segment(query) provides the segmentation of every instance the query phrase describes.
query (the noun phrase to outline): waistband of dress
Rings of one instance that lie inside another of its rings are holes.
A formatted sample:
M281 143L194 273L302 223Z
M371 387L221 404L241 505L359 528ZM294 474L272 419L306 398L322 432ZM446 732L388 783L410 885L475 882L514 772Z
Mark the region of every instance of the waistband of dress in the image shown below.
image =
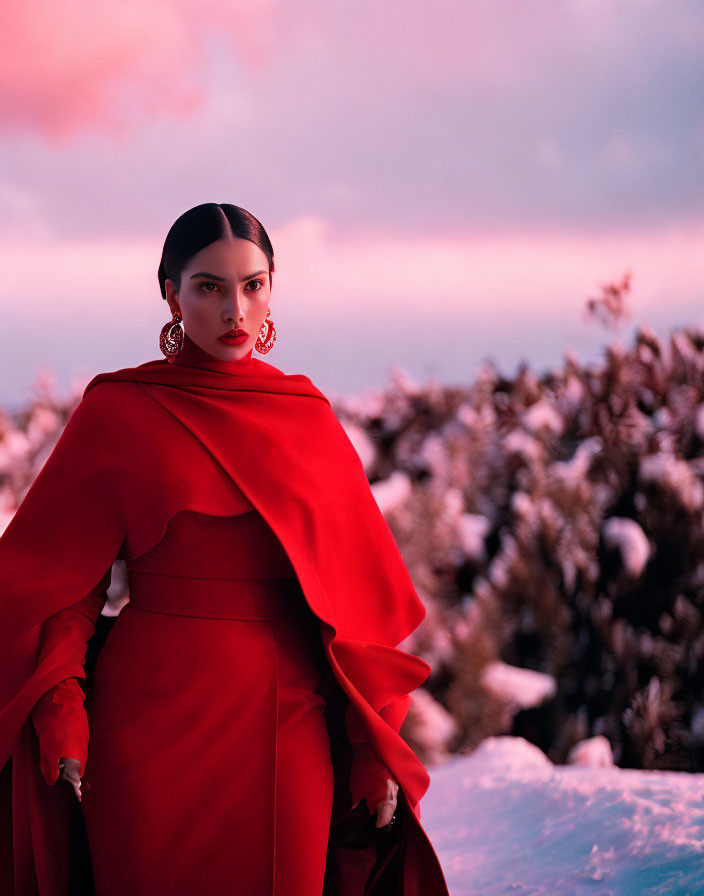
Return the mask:
M209 579L174 576L163 574L131 571L129 575L130 605L135 608L148 611L168 614L222 619L263 620L289 617L300 613L303 594L297 577L289 577L282 579Z

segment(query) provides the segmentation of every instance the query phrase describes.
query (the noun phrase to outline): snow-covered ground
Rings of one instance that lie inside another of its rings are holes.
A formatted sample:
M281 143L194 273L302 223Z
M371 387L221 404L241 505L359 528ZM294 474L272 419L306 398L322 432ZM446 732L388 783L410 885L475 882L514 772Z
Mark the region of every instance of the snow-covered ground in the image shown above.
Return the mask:
M473 753L430 770L431 785L421 804L421 820L442 863L452 896L490 896L526 894L545 896L635 896L641 894L704 894L704 774L651 771L575 765L554 766L539 749L520 737L488 737Z

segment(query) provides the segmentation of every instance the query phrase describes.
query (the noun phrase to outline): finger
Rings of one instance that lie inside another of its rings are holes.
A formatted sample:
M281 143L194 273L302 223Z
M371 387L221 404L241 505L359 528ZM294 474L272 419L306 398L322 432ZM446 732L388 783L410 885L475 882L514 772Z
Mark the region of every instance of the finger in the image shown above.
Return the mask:
M397 802L395 799L392 801L388 801L379 807L379 811L377 813L377 827L383 827L393 821L397 808Z
M382 812L390 811L391 813L395 810L396 806L396 800L392 798L380 801L377 805L376 809L377 813Z
M398 785L391 781L388 781L387 785L387 789L386 796L384 802L387 802L393 804L395 810L396 805L398 792Z
M377 816L376 827L379 828L383 827L389 823L393 814L393 809L390 807L384 807L384 809L377 812Z
M77 795L79 795L81 786L81 780L79 776L74 773L71 773L64 778L73 788Z
M388 823L396 809L396 800L384 800L377 805L376 810L377 819L376 826L378 827L382 827Z

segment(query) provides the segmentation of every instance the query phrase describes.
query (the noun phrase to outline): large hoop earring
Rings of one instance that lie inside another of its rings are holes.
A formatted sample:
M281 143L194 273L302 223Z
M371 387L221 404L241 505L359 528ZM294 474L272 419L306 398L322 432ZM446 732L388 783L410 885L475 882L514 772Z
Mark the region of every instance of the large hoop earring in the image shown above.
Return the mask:
M183 331L179 324L183 316L177 311L173 313L172 321L165 324L160 333L159 344L160 349L166 357L168 362L172 363L181 350L183 345Z
M264 354L268 353L273 346L277 338L273 320L270 320L270 310L268 307L265 319L261 327L254 347L259 353Z

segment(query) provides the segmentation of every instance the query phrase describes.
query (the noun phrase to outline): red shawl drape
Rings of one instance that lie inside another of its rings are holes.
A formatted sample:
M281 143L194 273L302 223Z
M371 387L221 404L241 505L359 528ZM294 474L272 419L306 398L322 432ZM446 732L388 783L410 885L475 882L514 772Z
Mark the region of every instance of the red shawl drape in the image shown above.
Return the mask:
M24 889L16 895L60 893L72 792L67 785L49 787L38 773L36 742L27 720L35 703L47 690L68 677L83 677L83 670L55 651L38 662L41 624L53 614L81 599L100 583L127 537L136 556L159 541L173 512L184 507L223 514L223 488L214 486L213 473L233 481L268 522L290 557L311 610L318 616L326 658L359 723L359 740L368 740L399 783L399 891L406 896L446 896L447 890L438 858L420 823L420 800L430 783L426 769L398 732L411 704L411 692L429 676L428 663L396 648L423 620L425 612L391 532L372 495L362 463L328 401L305 375L288 375L259 359L251 359L238 375L157 361L98 375L88 384L80 403L0 541L0 766L13 757L13 824L15 876ZM152 514L134 515L150 483L149 464L173 465L173 491L148 503ZM8 806L9 775L7 765L3 777L4 808ZM357 892L341 878L341 896ZM8 847L2 852L5 866L12 860ZM7 808L2 824L11 824Z

